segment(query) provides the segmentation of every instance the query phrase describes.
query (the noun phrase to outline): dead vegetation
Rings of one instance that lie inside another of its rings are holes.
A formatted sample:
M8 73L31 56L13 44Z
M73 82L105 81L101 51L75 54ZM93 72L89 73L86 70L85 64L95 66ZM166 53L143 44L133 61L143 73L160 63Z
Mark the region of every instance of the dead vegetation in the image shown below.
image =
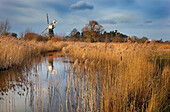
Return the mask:
M71 73L69 77L66 93L66 107L69 111L68 103L72 106L72 111L92 111L121 112L121 111L128 112L144 112L142 111L151 112L168 111L168 96L169 86L170 59L170 45L168 44L146 43L142 44L132 43L94 43L72 42L57 42L52 41L44 42L38 42L34 40L30 41L20 40L10 37L0 37L0 69L6 69L13 66L21 66L31 59L39 55L44 52L56 50L61 51L65 54L75 58L75 62L73 65ZM74 100L70 99L74 98Z
M57 45L54 41L50 41L44 42L43 41L39 42L35 40L28 41L26 40L21 39L17 39L13 37L4 36L0 36L0 68L1 70L10 68L11 67L20 67L27 64L31 59L41 55L43 53L50 51L59 51L67 44L60 42L57 43Z
M108 111L106 112L133 111L140 112L144 111L148 112L157 111L168 111L168 105L169 77L168 75L170 71L170 54L169 52L170 48L169 44L136 44L127 44L129 43L120 44L108 43L110 44L98 43L73 43L68 45L65 49L68 54L72 56L77 60L79 60L79 65L75 70L76 76L77 78L75 82L74 77L70 78L71 82L78 86L79 89L76 89L78 98L74 101L72 101L72 104L76 104L76 101L80 101L74 109L78 111ZM70 97L75 95L70 93ZM74 88L70 88L71 91Z

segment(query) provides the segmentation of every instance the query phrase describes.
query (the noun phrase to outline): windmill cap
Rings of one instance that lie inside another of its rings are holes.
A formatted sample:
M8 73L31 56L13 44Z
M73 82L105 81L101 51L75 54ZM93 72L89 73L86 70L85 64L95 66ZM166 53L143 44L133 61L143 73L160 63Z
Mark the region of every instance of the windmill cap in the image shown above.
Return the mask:
M53 21L53 24L57 24L58 23L55 18Z

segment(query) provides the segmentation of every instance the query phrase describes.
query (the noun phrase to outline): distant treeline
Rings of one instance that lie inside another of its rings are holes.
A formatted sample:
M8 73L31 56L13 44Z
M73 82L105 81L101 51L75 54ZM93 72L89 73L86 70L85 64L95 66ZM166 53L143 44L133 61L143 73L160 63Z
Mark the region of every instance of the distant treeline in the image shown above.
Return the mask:
M103 25L102 27L97 21L93 20L92 21L88 21L90 22L83 27L80 33L75 27L68 36L60 35L55 35L54 37L50 38L55 41L75 41L92 42L130 42L134 43L135 42L142 43L149 42L148 38L146 37L139 38L136 36L131 36L131 37L125 34L118 32L117 30L108 32L104 31ZM38 41L48 41L48 34L46 34L43 36L37 33L32 32L30 28L26 29L25 33L21 32L21 37L18 38L22 38L26 40L31 40L35 39ZM9 32L10 28L11 28L10 25L9 21L6 19L5 21L1 21L0 24L0 35L8 36L12 36L16 38L18 37L17 33L13 33ZM160 40L152 40L153 42L164 43L169 43L170 45L170 41L167 41L163 42L161 38Z
M130 42L135 43L133 42L142 43L149 42L149 39L146 37L139 38L136 36L131 36L131 37L125 34L118 32L117 30L108 32L104 31L103 27L96 21L92 20L93 21L89 21L89 23L85 25L86 26L82 28L81 32L79 32L75 27L67 37L66 35L66 40L77 41L95 42ZM158 40L153 40L151 41L156 42L163 43L162 39ZM170 41L165 41L166 43L170 43Z

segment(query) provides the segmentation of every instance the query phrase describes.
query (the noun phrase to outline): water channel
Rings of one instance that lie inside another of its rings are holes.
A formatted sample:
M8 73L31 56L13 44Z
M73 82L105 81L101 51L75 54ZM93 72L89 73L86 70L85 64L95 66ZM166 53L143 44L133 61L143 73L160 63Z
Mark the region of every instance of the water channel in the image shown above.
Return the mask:
M1 71L0 74L0 111L3 112L24 112L45 111L56 111L54 112L63 111L72 111L78 107L74 105L79 103L73 103L71 104L68 102L74 100L76 96L73 95L72 98L67 100L67 95L68 97L67 90L68 86L73 63L70 63L70 58L66 57L68 56L63 56L57 53L51 53L46 56L42 57L42 58L40 62L34 62L34 64L29 68L25 70L15 70ZM72 90L73 94L74 94L75 90Z

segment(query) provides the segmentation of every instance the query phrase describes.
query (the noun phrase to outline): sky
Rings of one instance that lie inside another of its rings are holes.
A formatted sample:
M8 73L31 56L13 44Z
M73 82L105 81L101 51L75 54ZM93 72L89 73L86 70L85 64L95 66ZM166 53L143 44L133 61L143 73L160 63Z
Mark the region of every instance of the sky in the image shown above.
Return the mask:
M55 18L59 23L55 26L54 33L60 35L69 35L71 31L75 28L81 32L81 30L89 21L94 20L98 21L99 24L103 26L104 30L108 32L116 30L121 33L125 34L129 36L136 36L141 39L144 36L150 39L154 39L156 40L163 39L163 41L170 40L170 0L0 0L0 21L3 21L7 19L10 23L11 28L10 31L18 34L18 35L22 32L26 32L26 29L29 29L34 32L40 34L42 30L46 28L47 26L46 13L48 13L50 22L52 22Z

